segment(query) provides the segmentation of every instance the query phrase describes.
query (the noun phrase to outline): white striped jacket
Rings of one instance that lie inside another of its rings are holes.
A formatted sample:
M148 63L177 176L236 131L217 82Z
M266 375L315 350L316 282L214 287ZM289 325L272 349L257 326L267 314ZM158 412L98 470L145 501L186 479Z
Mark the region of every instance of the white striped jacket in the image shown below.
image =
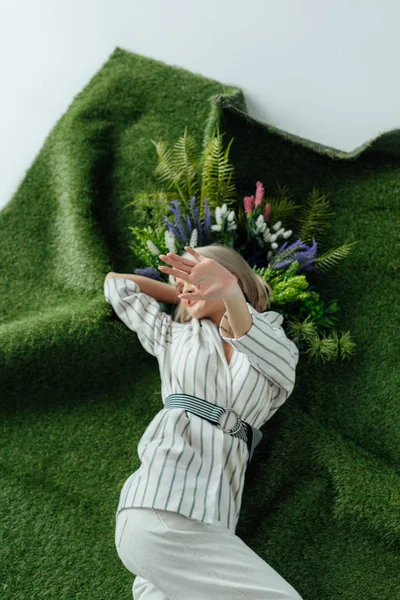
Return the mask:
M295 382L295 369L299 359L299 351L294 342L287 337L281 325L284 316L271 310L260 314L247 302L253 323L248 332L238 339L223 336L221 327L225 314L218 327L211 319L193 319L190 323L173 322L172 316L160 311L160 305L153 297L142 292L138 284L130 279L112 276L104 280L104 296L124 324L136 333L141 344L146 351L157 358L161 377L161 392L163 405L168 395L181 392L194 395L221 406L234 408L242 419L257 428L261 427L287 399L293 390ZM235 532L239 516L248 457L247 444L241 439L224 432L208 421L181 408L162 408L155 416L144 432L138 444L137 450L141 465L125 482L121 491L117 512L127 507L150 507L177 512L190 518L208 523L220 522ZM234 349L229 365L225 357L221 338L233 345ZM222 421L225 428L232 428L236 422L235 414L230 412Z

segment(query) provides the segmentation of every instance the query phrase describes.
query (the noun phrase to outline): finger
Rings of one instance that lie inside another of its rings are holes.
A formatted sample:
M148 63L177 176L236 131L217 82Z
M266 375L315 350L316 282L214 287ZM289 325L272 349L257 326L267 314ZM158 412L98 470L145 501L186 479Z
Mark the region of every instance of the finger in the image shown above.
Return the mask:
M167 267L162 265L157 267L160 270L173 276L178 277L184 280L189 282L189 278L187 273L183 271L173 268Z
M205 297L192 293L188 294L182 293L183 294L179 294L178 297L179 299L194 300L203 300L204 298Z
M194 266L198 263L196 263L188 259L178 255L170 252L166 255L167 257L180 262L189 266ZM165 255L161 255L159 256L163 256Z
M190 274L192 268L186 267L180 264L179 267L180 268L184 269L181 271L177 268L175 268L175 271L179 271L178 275L180 278L180 273L184 272L185 273ZM171 258L166 257L165 259L162 259L164 262L172 266L170 267L173 268L173 265L177 263L179 261L174 260ZM165 267L165 265L161 265L161 266ZM164 255L160 255L160 257L162 256Z
M168 255L167 256L161 255L158 256L165 262L172 265L178 263L179 263L180 268L182 268L186 273L190 273L192 268L197 265L196 264L173 253L168 253Z
M201 258L203 257L192 248L188 246L185 246L184 249L195 257L199 260L203 259Z

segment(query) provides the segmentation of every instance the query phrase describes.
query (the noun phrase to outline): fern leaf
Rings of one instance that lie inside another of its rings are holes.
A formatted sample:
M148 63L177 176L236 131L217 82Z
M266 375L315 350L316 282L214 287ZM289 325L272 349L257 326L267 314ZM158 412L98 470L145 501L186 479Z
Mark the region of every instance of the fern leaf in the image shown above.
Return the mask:
M278 199L266 197L264 202L270 204L270 215L268 225L272 224L281 220L285 223L285 229L293 229L290 226L289 220L296 212L301 206L296 204L292 201L285 198Z
M360 241L356 241L351 243L346 243L339 247L328 251L324 254L320 256L315 259L314 264L318 266L321 271L324 272L331 268L336 266L339 260L342 260L347 257L350 252L350 248L355 244L361 243Z
M199 189L199 185L197 181L198 173L198 166L196 142L194 138L187 134L187 128L185 125L184 135L179 138L173 148L173 166L176 172L180 174L180 178L184 191L189 199L198 193Z
M163 141L156 142L153 140L149 140L155 145L159 161L154 173L158 177L161 182L169 182L169 190L179 178L179 174L174 166L173 161L173 150L168 148L167 144Z
M207 146L203 160L202 167L201 207L203 210L203 201L206 196L209 205L215 207L224 203L230 205L237 200L236 189L233 181L234 167L229 162L229 150L235 138L232 138L226 150L223 150L222 139L224 134L220 134L217 127L217 132L210 140Z
M281 199L290 200L293 195L293 191L291 191L289 187L285 184L282 187L282 185L278 183L276 184L277 196Z
M307 197L304 207L299 216L298 221L300 228L296 233L301 240L305 243L312 244L313 238L317 239L322 233L330 227L329 219L336 214L333 212L329 212L329 202L323 193L319 192L318 188L314 187Z

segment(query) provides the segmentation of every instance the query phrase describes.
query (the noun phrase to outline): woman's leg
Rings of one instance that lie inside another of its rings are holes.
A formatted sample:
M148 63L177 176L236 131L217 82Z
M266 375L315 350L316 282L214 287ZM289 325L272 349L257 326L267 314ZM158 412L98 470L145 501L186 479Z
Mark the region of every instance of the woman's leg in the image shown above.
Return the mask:
M119 531L121 536L116 540L118 554L125 567L134 574L151 583L154 587L147 596L143 595L141 600L165 599L176 600L254 600L303 600L292 586L238 537L224 526L208 524L190 519L177 513L157 509L131 508L120 512ZM146 584L142 584L143 594L147 593ZM156 596L160 591L166 596Z
M166 595L151 582L137 574L133 582L132 591L134 600L169 600ZM120 558L120 543L127 524L127 511L123 510L118 516L116 520L115 539L115 545ZM148 509L144 509L143 517ZM132 573L133 571L129 568Z
M149 581L138 575L137 575L133 583L132 589L133 595L133 600L169 600L165 594Z

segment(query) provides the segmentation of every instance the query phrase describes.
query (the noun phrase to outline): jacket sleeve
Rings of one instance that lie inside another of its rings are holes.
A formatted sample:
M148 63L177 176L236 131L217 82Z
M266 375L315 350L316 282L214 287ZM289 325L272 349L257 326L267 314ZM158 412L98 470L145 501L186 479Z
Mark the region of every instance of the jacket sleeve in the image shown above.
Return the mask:
M295 376L296 368L299 358L299 351L295 343L287 337L285 332L281 325L284 318L280 313L270 310L259 314L250 303L247 303L253 323L248 331L241 338L230 338L223 335L222 326L228 312L224 313L219 326L219 333L224 340L230 343L240 352L246 355L251 365L271 382L275 388L272 395L271 408L268 417L269 419L287 399L292 392L295 384Z
M154 356L158 356L160 350L165 349L171 342L172 316L162 312L161 313L159 304L155 298L142 292L138 284L131 279L119 277L106 277L104 281L104 293L106 301L111 304L115 312L120 319L128 328L137 333L138 339L146 351Z

